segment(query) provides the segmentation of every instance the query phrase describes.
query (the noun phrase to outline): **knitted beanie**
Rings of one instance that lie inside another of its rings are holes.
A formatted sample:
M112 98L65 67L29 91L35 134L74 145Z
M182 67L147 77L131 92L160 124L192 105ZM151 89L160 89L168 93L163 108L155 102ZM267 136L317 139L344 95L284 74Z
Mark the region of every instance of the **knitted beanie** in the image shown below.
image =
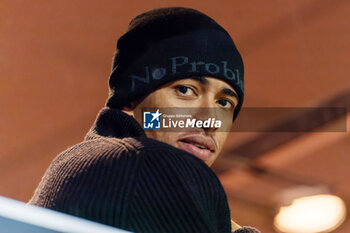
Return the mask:
M225 81L234 88L238 95L239 101L234 113L233 121L237 116L242 106L244 96L244 88L243 81L244 71L242 59L235 45L227 31L211 18L200 12L191 8L172 7L168 8L160 8L149 11L137 16L131 21L127 32L118 40L111 73L109 80L109 98L106 103L108 107L120 109L134 101L147 95L168 82L191 77L213 77Z
M225 192L214 172L204 163L194 156L171 146L145 137L137 139L133 138L118 139L114 138L101 137L80 143L60 154L49 167L29 204L45 207L113 226L134 232L147 233L230 233L230 214Z

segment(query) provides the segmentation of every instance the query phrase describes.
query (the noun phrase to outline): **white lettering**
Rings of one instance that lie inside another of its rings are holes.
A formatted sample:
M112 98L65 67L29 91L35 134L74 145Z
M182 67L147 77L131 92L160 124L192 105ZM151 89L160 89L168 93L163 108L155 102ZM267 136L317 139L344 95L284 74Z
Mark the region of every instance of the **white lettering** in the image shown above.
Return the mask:
M188 119L187 118L186 127L193 127L191 128L195 127L195 123L196 119Z

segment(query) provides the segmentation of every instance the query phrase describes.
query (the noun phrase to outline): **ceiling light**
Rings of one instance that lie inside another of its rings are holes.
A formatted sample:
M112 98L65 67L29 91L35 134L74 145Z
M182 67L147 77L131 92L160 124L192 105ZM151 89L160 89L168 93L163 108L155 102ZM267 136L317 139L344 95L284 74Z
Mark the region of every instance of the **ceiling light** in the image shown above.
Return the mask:
M278 212L274 219L274 225L280 232L289 233L314 233L329 232L340 226L345 219L346 213L346 209L344 201L340 198L334 195L328 194L324 192L324 187L317 187L298 187L284 192L283 198L281 199L284 203L280 207ZM290 203L286 205L288 197ZM321 192L317 193L317 191L323 191ZM295 196L299 193L298 197Z

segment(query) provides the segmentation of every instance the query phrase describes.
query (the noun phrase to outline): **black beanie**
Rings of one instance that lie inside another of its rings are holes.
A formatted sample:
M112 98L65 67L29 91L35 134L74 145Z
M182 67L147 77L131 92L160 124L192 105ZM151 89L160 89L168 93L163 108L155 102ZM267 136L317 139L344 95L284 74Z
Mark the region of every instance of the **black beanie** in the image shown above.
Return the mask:
M244 87L243 81L244 71L242 59L230 36L226 30L205 14L190 8L172 7L170 8L160 8L149 11L137 16L131 21L127 32L118 40L109 82L110 94L106 104L108 107L120 109L130 104L130 102L146 96L168 82L196 76L214 77L229 83L236 91L240 101L235 109L233 120L237 117L242 105L244 97Z

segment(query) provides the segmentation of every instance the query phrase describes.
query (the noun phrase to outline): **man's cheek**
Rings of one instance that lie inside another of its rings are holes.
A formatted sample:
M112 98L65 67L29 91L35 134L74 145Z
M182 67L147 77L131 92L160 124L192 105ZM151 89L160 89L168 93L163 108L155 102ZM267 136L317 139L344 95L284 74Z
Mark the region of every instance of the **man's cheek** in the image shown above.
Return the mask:
M228 135L226 132L218 132L217 136L217 140L216 140L218 149L217 152L217 153L221 153L220 152L222 149L222 147L224 143L225 142Z

